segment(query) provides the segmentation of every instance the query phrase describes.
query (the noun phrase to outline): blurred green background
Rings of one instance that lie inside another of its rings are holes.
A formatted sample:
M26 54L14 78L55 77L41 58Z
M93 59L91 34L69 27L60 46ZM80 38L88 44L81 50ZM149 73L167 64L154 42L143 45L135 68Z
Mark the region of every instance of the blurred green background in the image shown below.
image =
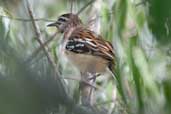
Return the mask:
M108 73L107 73L98 78L96 84L97 88L95 92L96 94L95 100L96 98L95 106L91 107L86 107L81 105L79 99L79 72L70 64L66 60L62 55L59 55L58 49L60 48L61 34L57 34L55 38L48 44L48 50L52 56L57 66L58 74L61 80L56 79L54 71L42 50L36 51L40 47L38 42L35 39L36 36L27 10L26 1L24 0L0 0L0 114L86 114L94 114L98 113L107 114L171 114L171 6L171 0L95 0L95 2L87 7L80 15L80 17L86 26L93 18L92 30L103 36L103 38L111 42L115 48L117 65L115 71L118 77L114 78ZM44 42L51 38L57 29L45 27L50 22L56 20L58 16L64 13L70 12L71 4L71 0L29 0L39 27ZM74 0L73 5L73 12L76 13L90 0Z

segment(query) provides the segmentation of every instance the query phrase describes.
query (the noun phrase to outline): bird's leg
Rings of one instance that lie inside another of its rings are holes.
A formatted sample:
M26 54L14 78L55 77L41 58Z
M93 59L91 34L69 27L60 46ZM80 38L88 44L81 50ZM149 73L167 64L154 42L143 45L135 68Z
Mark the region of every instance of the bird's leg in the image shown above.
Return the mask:
M93 75L89 78L87 79L92 80L93 80L100 76L102 74L96 73L97 74Z
M89 100L91 103L91 105L93 105L95 101L94 96L94 90L93 92L94 88L92 87L91 86L89 93ZM90 81L92 85L94 85L96 80L97 75L95 74L91 74L92 78L91 76L91 81L89 77L89 81Z
M84 72L84 74L82 71L81 75L81 79L82 81L80 83L81 99L81 101L83 105L91 105L91 102L89 98L89 93L91 89L91 86L90 86L83 81L85 81L89 83L90 83L89 77L90 77L89 73L88 72Z
M96 89L91 86L85 83L85 81L92 84L93 85L95 84L96 78L101 74L91 73L85 72L87 73L81 73L81 79L82 81L80 83L81 99L81 101L83 105L93 105L95 103L94 94L94 90L94 89Z

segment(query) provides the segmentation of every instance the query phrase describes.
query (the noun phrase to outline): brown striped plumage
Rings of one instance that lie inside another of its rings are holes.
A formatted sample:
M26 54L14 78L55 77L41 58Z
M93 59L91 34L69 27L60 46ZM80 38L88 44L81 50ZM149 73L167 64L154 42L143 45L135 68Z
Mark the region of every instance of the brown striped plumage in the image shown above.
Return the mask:
M100 73L104 72L107 67L111 70L114 69L111 67L114 67L114 61L115 57L112 45L110 42L104 40L101 36L96 34L96 33L86 28L82 23L80 19L77 15L69 13L70 14L65 14L60 16L58 19L58 21L49 25L50 26L56 26L61 33L64 33L63 43L62 44L64 48L66 55L71 61L81 72Z

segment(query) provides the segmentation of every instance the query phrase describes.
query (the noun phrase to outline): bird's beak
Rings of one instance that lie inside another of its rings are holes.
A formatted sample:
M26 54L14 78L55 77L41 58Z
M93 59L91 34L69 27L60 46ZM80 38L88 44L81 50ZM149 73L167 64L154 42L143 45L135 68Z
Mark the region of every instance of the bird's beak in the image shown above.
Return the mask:
M49 27L55 27L53 26L57 27L58 26L56 22L54 22L47 25Z

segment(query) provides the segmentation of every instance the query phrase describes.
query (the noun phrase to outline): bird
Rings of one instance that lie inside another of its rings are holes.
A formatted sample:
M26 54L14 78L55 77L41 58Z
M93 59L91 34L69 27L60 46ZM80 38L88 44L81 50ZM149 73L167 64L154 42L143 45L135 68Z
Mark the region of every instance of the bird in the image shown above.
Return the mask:
M64 53L68 59L72 64L76 66L76 68L80 71L81 75L81 80L88 82L94 83L96 79L96 77L103 73L108 69L112 72L113 76L115 76L114 72L115 64L115 55L114 50L112 44L108 41L104 40L101 36L97 34L93 31L83 24L81 20L77 14L69 13L65 13L67 14L63 14L56 20L58 21L48 24L48 27L56 27L60 33L64 34L63 37L61 44L62 50L64 50ZM85 83L81 81L80 82L81 100L83 105L93 105L94 103L94 99L92 90L93 90L90 86Z
M104 40L101 35L96 34L94 31L90 30L83 24L81 20L78 16L79 15L71 13L68 13L60 15L56 22L51 23L46 26L51 27L55 27L57 28L59 32L64 34L64 36L62 40L62 46L64 50L64 52L66 56L71 63L78 68L81 73L83 73L87 72L92 74L99 73L99 74L104 73L108 68L114 75L115 61L115 56L114 49L112 45L109 41Z

